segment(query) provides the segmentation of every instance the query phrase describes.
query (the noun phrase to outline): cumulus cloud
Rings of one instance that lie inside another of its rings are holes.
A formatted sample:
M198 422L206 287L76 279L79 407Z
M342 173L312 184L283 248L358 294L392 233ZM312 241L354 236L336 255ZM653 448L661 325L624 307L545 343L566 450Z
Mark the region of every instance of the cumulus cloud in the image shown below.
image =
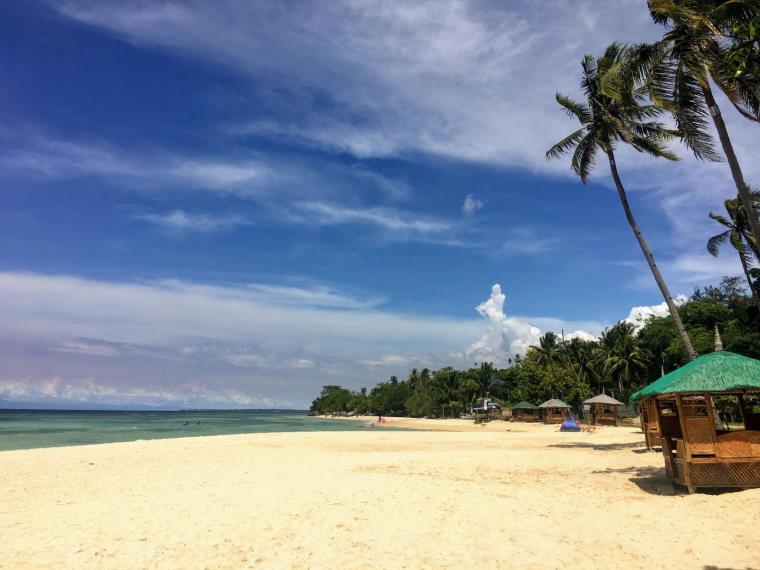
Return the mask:
M541 332L538 328L514 317L507 317L504 309L505 297L499 284L494 284L489 298L476 307L477 312L486 319L487 329L484 334L465 351L467 358L472 361L479 362L492 362L499 366L505 366L510 358L518 354L524 354L530 346L537 343Z
M463 213L467 214L471 214L483 208L484 204L483 202L475 197L474 194L467 194L464 201L462 208Z
M664 302L656 305L633 307L628 315L624 320L634 326L637 331L643 328L648 320L653 317L663 317L669 315L669 310L666 303ZM677 306L683 305L688 300L686 296L681 294L677 296L674 300Z

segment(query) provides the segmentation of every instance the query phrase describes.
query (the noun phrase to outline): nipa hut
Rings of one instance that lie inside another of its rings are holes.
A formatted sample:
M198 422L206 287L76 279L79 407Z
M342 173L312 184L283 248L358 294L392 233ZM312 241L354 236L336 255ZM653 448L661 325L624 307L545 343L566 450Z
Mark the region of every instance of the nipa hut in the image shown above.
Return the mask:
M594 425L608 425L617 426L619 423L619 411L625 404L605 394L601 394L583 402L584 406L588 406L589 415L588 416L589 424Z
M511 406L513 421L530 422L537 422L541 420L540 411L539 407L532 404L526 401L522 401Z
M562 423L566 418L570 416L570 406L561 400L557 399L551 399L539 405L544 423L549 424Z
M640 419L641 428L644 433L646 445L648 449L661 448L662 444L660 432L659 420L656 405L656 400L653 398L646 398L641 400L637 403L637 407Z
M686 486L690 492L702 487L760 487L760 361L728 352L715 352L703 356L668 374L633 395L630 400L635 403L652 399L659 426L667 476L676 483Z

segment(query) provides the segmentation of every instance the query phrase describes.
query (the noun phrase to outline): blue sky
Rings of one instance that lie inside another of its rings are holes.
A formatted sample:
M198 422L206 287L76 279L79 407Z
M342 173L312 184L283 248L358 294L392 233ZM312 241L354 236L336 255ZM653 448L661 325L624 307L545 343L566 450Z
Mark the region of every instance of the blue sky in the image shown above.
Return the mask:
M662 303L602 166L586 187L573 178L565 161L545 162L544 150L574 127L552 101L556 90L576 96L581 54L601 51L611 40L638 41L656 38L659 31L639 1L577 2L551 9L529 2L308 3L88 1L0 4L0 142L0 256L0 398L101 403L262 407L305 405L325 382L360 387L416 366L468 365L486 358L501 363L549 329L591 333L628 316L632 307ZM713 229L706 215L732 193L726 165L700 165L678 148L685 160L669 165L621 151L619 162L635 212L675 295L741 270L729 252L714 260L703 249ZM723 105L748 180L758 179L758 165L750 163L753 129Z

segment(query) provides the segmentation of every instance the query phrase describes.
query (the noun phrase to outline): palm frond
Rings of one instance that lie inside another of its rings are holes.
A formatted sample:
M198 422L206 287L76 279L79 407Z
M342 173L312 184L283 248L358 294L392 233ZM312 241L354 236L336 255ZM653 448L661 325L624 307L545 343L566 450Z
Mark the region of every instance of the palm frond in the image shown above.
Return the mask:
M557 102L563 107L567 115L578 119L582 123L589 122L592 118L591 111L587 105L573 101L572 99L557 92L555 96Z
M586 183L591 170L595 163L595 156L597 143L594 137L594 132L592 131L582 138L577 145L571 161L571 169L580 177L582 182Z
M587 132L585 128L581 128L566 137L551 147L546 153L546 159L553 159L561 156L568 152L578 144L585 134Z
M729 236L731 233L730 229L723 232L712 237L708 239L707 246L707 250L712 256L717 257L719 254L720 248L729 238Z

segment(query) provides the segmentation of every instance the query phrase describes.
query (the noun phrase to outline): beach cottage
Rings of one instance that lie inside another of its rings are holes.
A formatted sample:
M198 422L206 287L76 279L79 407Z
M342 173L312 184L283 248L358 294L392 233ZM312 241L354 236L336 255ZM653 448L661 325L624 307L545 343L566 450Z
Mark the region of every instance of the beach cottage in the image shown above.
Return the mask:
M570 416L570 406L561 400L557 399L551 399L539 405L544 424L561 424L566 418Z
M532 404L526 401L522 401L511 406L512 414L512 418L514 421L529 422L537 422L541 420L539 407Z
M760 361L728 352L716 352L702 356L667 375L632 395L631 402L637 403L652 399L659 427L667 476L674 482L686 486L690 492L702 487L760 487Z
M637 407L640 419L640 425L645 437L645 442L648 449L661 448L662 444L661 440L660 431L659 420L656 407L656 400L653 398L645 398L638 402Z
M617 426L619 423L619 411L625 404L605 394L601 394L583 402L584 408L588 405L588 420L590 425L608 425Z

